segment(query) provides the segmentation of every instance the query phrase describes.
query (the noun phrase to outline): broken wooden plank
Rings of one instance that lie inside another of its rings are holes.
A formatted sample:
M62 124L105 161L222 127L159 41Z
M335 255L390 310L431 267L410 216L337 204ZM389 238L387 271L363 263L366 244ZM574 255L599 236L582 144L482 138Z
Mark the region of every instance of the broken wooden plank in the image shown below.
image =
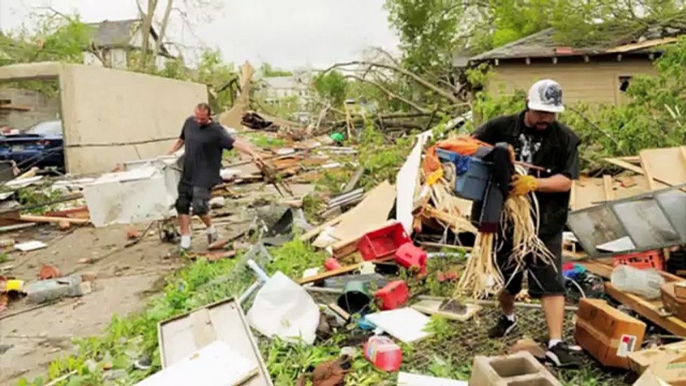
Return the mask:
M625 169L642 175L646 172L639 166L630 163L621 159L613 158L605 158L604 161L620 167Z
M366 262L356 264L347 266L334 270L311 276L304 278L298 279L296 282L301 285L315 282L323 280L328 278L337 276L352 272L361 268ZM394 260L394 256L391 256L380 259L371 261L369 262L376 263L385 262L389 261Z
M340 216L330 220L318 226L299 237L299 241L308 241L322 232L326 228L330 226L334 226L341 222L343 218Z
M84 225L90 223L90 219L71 218L63 217L33 216L35 215L20 215L19 220L27 222L42 223L61 223L63 222L76 225Z
M661 300L649 301L639 296L618 290L615 286L608 282L605 285L605 289L614 299L627 306L644 317L673 334L682 337L686 337L686 323L674 316L662 316L661 310L663 307Z
M612 177L609 175L603 175L602 182L603 180L603 187L605 200L608 201L614 200L615 196L613 190L612 181Z

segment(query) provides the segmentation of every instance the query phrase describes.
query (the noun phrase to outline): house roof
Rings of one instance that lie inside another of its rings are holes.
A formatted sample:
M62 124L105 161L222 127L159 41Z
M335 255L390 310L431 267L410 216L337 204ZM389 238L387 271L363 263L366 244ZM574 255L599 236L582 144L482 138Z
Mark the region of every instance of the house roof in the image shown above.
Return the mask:
M635 53L650 52L657 46L674 42L674 38L666 38L666 36L674 36L680 34L680 30L656 31L648 31L635 42L629 41L618 41L582 47L569 47L555 41L554 36L555 32L554 28L549 28L470 58L470 62L475 62L496 59L541 58L561 56L600 55L612 53L629 52Z
M85 24L92 29L91 39L96 47L130 47L131 40L136 31L140 28L143 22L141 19L130 19L128 20L111 21L107 20L102 22ZM151 33L156 40L159 35L151 25ZM170 55L164 46L161 49L163 55Z
M107 20L97 23L90 23L86 25L92 28L92 40L95 45L100 47L119 46L117 47L128 46L135 31L140 27L142 20L138 19L111 21Z

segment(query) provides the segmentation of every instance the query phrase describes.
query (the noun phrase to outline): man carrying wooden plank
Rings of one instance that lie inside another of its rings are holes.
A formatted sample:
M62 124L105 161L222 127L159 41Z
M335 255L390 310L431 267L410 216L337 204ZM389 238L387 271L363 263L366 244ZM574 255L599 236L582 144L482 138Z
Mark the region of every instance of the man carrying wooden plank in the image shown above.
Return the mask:
M209 203L211 191L214 186L221 182L220 171L223 151L235 148L242 153L249 155L258 166L264 165L262 158L246 142L233 138L223 126L213 121L211 117L211 107L205 103L201 103L196 106L194 116L187 119L184 124L179 138L168 153L173 154L184 146L185 150L182 175L178 187L178 198L176 202L176 209L178 213L181 231L181 238L180 247L183 252L191 249L190 215L191 206L195 215L199 216L207 228L207 238L210 245L218 240L217 229L213 226L209 212Z
M563 112L562 89L556 81L542 80L533 85L528 94L526 110L518 114L498 117L487 122L475 132L474 136L479 140L493 145L505 142L513 147L516 160L541 167L547 171L533 176L534 170L529 170L529 175L516 175L511 186L510 195L535 194L539 205L539 237L556 259L554 264L546 264L529 256L526 260L526 268L528 275L529 295L541 299L550 338L546 357L557 367L578 367L578 360L562 339L565 302L565 289L562 271L562 234L567 218L572 180L579 178L579 161L578 148L580 140L569 128L556 121L558 113ZM506 287L498 296L503 314L488 334L493 338L503 337L512 331L516 325L514 310L515 295L520 292L523 279L523 271L514 272L511 264L507 264L512 248L506 237L501 237L502 245L496 245L496 259L505 279Z

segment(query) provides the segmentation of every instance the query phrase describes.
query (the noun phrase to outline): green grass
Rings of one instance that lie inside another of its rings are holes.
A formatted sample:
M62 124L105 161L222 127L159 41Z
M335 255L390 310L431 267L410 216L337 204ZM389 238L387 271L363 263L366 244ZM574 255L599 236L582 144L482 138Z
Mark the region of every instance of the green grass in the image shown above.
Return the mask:
M77 374L59 386L92 386L105 384L106 368L126 371L125 377L117 380L116 384L131 385L160 370L157 324L161 321L223 299L237 296L256 279L248 270L236 265L242 260L240 256L233 260L225 260L214 263L200 261L192 263L169 277L163 291L151 299L145 311L126 317L115 316L102 336L75 340L79 353L50 363L47 379L53 379L75 370ZM492 355L504 353L520 337L514 336L505 340L491 340L486 337L486 329L498 315L496 308L486 308L466 324L433 317L428 329L434 335L414 345L403 345L403 371L462 380L468 380L474 355ZM362 356L360 344L366 337L351 342L351 333L360 336L360 330L345 326L328 339L312 346L288 344L278 339L269 340L256 334L263 357L276 386L293 386L301 374L308 372L318 364L336 358L344 346L354 345L358 351L352 370L346 377L348 385L396 385L397 374L380 373ZM301 277L304 270L311 267L321 267L327 254L315 250L309 245L296 239L278 248L269 249L274 261L265 268L271 275L278 270L295 279ZM401 272L400 277L407 281L413 295L423 294L441 296L451 296L455 283L441 283L436 280L436 270L459 270L466 262L463 256L430 259L429 276L425 282L419 281L409 273ZM559 373L560 380L566 385L621 385L621 375L607 373L587 358L582 370ZM535 338L546 330L541 310L519 311L521 333ZM132 362L144 354L153 358L153 367L148 371L133 370ZM46 380L36 379L31 382L22 379L18 384L22 386L46 384ZM335 295L324 298L313 296L321 303L327 304L335 299ZM569 314L566 327L569 334L573 327Z

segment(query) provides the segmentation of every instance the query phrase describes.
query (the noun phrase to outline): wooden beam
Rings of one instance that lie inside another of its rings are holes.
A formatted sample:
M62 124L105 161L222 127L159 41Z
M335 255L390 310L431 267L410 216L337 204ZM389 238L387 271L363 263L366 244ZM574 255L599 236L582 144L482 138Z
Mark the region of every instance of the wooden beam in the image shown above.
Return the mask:
M648 159L645 154L640 155L641 161L641 165L644 172L643 174L647 177L650 190L654 192L657 188L650 166L648 162Z
M588 55L584 55L584 61L587 63L591 62L590 61L590 57Z
M612 183L612 177L609 175L603 175L603 187L606 201L611 201L615 199L614 190L613 192Z
M499 64L499 59L495 59L494 62L495 66L498 66Z
M42 223L58 223L65 222L71 224L80 225L84 225L90 223L90 219L69 218L63 217L34 216L30 215L20 215L19 220L27 222Z
M614 299L629 307L636 312L673 334L682 337L686 337L686 322L683 321L673 316L662 316L660 309L661 301L657 301L651 302L633 294L623 292L619 290L609 282L605 284L606 292L610 294Z
M640 167L632 164L624 160L616 158L605 158L604 161L628 170L642 175L645 175L645 170Z
M623 55L619 54L617 56L617 61L620 62L622 61L622 56Z
M553 64L557 64L558 63L558 59L557 57L553 57L552 60Z
M525 60L526 65L530 65L531 64L531 60L528 56Z

